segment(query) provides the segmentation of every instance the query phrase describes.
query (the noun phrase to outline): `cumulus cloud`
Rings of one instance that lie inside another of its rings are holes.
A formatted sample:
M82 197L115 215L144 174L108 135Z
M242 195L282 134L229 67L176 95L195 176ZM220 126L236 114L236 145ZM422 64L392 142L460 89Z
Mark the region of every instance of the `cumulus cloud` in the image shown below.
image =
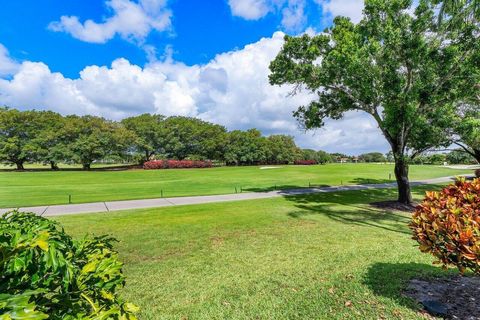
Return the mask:
M323 8L324 13L330 14L332 17L339 16L343 16L351 18L353 22L359 22L361 19L364 6L364 0L313 0Z
M152 30L164 31L171 27L171 12L167 7L167 0L140 0L136 2L129 0L108 0L105 5L112 11L112 15L101 22L96 22L92 20L86 20L83 24L77 16L62 16L59 21L54 21L49 24L48 29L58 32L66 32L75 38L86 42L97 43L104 43L111 39L118 34L124 39L139 42L143 42L145 38Z
M263 17L268 14L271 10L268 1L264 0L229 0L228 3L231 9L232 15L243 18L249 20L257 20Z
M282 17L281 25L284 29L290 31L300 31L306 22L305 8L306 4L306 0L228 0L232 15L248 20L257 20L262 18L271 13L281 13Z
M19 66L19 64L11 58L7 49L1 43L0 46L0 77L2 76L6 76L11 75L17 71Z
M207 64L188 66L170 59L152 62L142 67L135 65L124 59L117 59L109 66L89 66L80 72L80 76L75 79L66 78L62 74L53 72L44 63L27 61L22 63L13 77L0 79L0 103L23 109L33 108L54 110L64 114L93 114L115 119L146 112L152 112L168 115L178 115L193 116L224 125L229 129L246 129L256 127L266 134L280 133L294 135L300 146L350 153L359 153L372 150L386 150L386 144L374 122L364 114L350 112L341 121L327 121L326 127L315 132L304 133L293 118L291 113L300 105L307 104L313 97L305 92L292 96L287 95L292 88L275 86L270 86L268 82L269 64L279 51L283 43L283 32L277 32L272 37L262 39L239 50L219 54Z

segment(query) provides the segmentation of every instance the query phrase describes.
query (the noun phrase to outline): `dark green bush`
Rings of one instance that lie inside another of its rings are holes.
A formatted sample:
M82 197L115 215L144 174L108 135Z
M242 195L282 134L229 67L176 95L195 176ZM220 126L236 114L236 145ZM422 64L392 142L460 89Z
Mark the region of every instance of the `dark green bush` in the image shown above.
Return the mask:
M125 279L122 273L122 264L112 246L114 239L105 236L99 237L87 237L77 242L66 234L57 222L40 217L33 214L14 211L6 214L0 220L0 320L21 319L99 319L113 319L132 320L137 318L133 315L138 308L134 305L121 301L115 291L124 285Z

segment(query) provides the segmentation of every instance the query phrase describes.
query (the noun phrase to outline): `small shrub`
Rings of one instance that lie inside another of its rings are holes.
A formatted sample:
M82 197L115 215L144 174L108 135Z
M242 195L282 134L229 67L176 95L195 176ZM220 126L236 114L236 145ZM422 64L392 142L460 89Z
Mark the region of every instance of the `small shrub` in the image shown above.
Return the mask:
M55 222L32 214L14 211L6 214L0 220L0 319L83 319L117 319L132 320L137 318L133 314L138 310L134 305L121 301L116 293L117 288L123 287L125 279L122 273L122 265L112 247L113 238L103 237L86 238L76 242Z
M150 170L155 169L164 169L185 168L211 168L213 165L211 161L207 161L185 160L153 160L144 163L144 169Z
M476 169L478 170L475 170L475 176L478 178L480 178L480 169Z
M315 160L297 160L293 163L296 165L316 165L317 163L317 161Z
M413 215L410 227L413 232L413 238L420 244L419 249L423 252L430 253L438 259L442 266L455 265L462 273L468 269L480 275L480 179L475 179L470 183L462 179L447 187L440 192L427 192L425 199L417 208Z

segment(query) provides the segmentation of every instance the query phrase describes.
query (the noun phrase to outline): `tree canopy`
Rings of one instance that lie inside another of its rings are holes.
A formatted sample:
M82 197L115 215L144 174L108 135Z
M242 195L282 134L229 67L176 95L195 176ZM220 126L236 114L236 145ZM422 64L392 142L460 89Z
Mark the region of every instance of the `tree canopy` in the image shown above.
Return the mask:
M228 133L225 127L195 118L177 116L168 118L161 115L145 114L127 118L119 122L89 115L83 116L65 116L49 111L22 111L0 107L0 162L17 165L17 169L23 170L25 162L48 163L52 169L58 169L58 163L79 163L87 171L95 161L120 161L126 163L138 161L142 164L149 159L204 160L211 160L232 165L271 164L290 164L301 158L301 151L296 145L293 137L285 135L273 135L266 137L259 131L255 129L245 131L237 130Z
M336 17L332 27L315 36L304 35L296 37L286 36L284 46L270 65L271 73L269 78L272 85L294 85L294 92L305 89L316 94L317 98L308 105L299 107L294 115L308 129L322 127L326 118L339 119L348 111L360 111L368 113L376 122L391 148L395 162L395 174L399 190L398 201L409 205L412 201L408 177L408 162L421 152L437 146L447 145L450 141L446 129L454 120L457 109L457 102L470 98L478 94L480 55L479 27L477 22L451 23L447 29L442 21L439 28L438 1L421 0L412 13L412 0L366 0L363 19L356 25L344 17ZM445 8L449 21L464 9L465 5L458 7Z

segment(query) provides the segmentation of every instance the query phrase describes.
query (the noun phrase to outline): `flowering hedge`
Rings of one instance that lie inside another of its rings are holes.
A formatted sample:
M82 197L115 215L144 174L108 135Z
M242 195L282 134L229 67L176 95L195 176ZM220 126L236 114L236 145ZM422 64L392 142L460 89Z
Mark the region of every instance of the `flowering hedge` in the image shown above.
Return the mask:
M463 273L467 268L480 275L480 179L476 179L471 182L462 179L445 188L440 192L427 192L426 197L413 214L410 226L413 232L413 237L420 245L419 249L423 252L430 253L438 259L444 266L454 265Z
M317 163L317 161L315 160L297 160L293 163L296 165L316 165Z
M183 160L155 160L149 161L144 163L144 169L150 170L155 169L163 169L184 168L209 168L213 166L212 161L203 161Z

